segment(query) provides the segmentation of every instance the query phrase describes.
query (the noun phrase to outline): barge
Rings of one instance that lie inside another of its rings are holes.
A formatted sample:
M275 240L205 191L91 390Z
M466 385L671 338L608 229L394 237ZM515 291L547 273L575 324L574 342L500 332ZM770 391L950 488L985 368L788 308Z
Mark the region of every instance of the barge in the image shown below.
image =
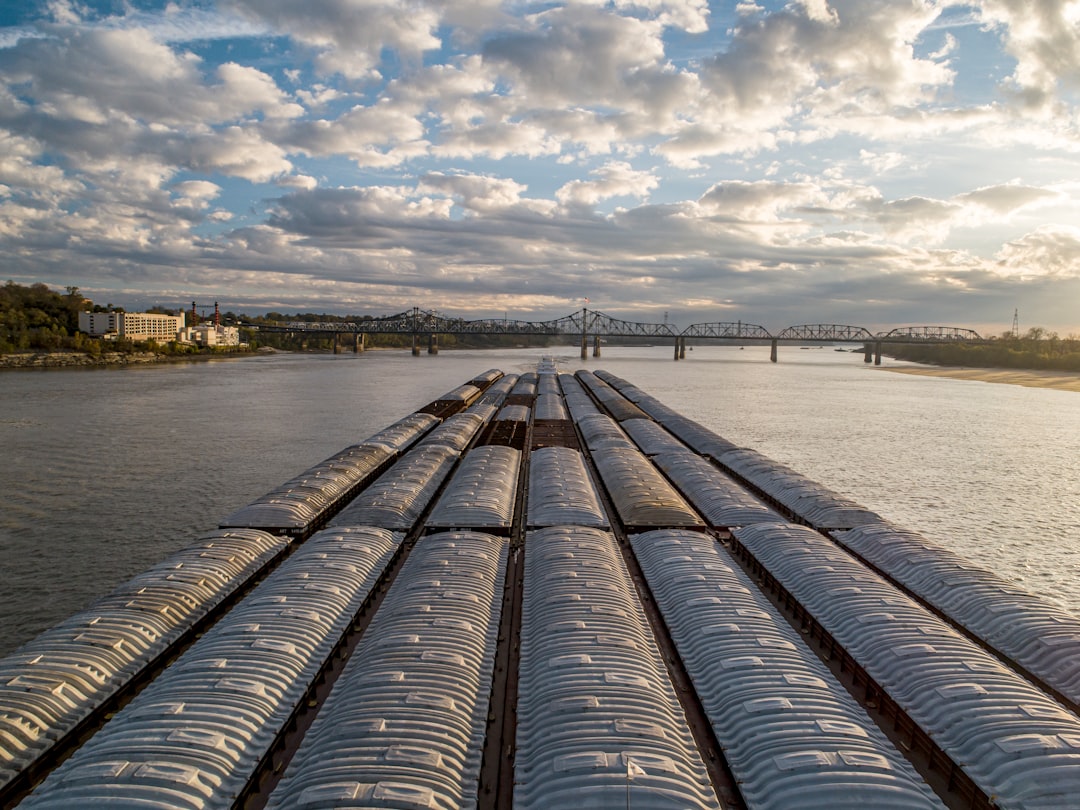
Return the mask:
M531 374L489 370L225 517L218 528L0 661L0 805L30 808L523 808L778 808L1064 807L1080 796L1080 620L793 471L696 424L629 382L601 371L562 374L547 360Z

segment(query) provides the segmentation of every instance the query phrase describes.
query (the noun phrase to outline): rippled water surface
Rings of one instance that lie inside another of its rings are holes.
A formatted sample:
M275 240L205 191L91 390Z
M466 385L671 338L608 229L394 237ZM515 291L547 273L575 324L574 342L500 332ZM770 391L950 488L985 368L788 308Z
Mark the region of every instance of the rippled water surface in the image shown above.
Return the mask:
M422 355L385 351L333 356L274 355L205 363L93 370L12 371L0 374L0 559L0 655L217 525L219 519L301 471L492 367L511 372L534 370L542 350L499 350ZM765 454L1080 614L1080 393L895 374L863 364L858 354L781 347L779 364L768 363L768 348L703 347L675 364L670 347L606 348L602 359L579 360L574 349L555 350L562 370L604 367L728 438Z

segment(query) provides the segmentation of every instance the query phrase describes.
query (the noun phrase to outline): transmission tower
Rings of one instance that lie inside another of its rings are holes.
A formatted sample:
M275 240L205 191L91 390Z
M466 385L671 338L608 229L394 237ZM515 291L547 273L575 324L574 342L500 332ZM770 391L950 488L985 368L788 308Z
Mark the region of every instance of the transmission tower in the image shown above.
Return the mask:
M1014 311L1014 315L1012 325L1012 333L1014 337L1019 337L1018 312L1018 307Z

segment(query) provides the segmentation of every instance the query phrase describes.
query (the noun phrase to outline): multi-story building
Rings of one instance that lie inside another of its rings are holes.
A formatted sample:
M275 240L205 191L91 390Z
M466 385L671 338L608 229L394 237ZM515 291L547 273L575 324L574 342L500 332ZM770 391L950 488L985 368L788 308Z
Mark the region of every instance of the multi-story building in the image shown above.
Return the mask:
M109 338L122 337L137 341L150 340L165 342L177 340L180 332L185 328L186 316L183 312L176 316L146 313L108 312L80 312L79 317L79 329L91 335Z
M191 343L201 346L240 346L239 328L235 327L216 325L211 322L183 329L178 339L182 342Z
M79 312L79 327L80 331L96 336L119 335L119 317L122 313L111 311L107 312Z

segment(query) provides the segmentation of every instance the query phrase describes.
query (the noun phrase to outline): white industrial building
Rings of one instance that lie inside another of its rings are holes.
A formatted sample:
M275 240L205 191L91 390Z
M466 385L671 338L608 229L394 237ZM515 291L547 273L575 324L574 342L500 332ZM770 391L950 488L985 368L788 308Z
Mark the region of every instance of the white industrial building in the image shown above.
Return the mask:
M173 341L205 347L228 346L240 346L239 327L221 325L216 303L214 320L191 326L186 325L187 319L185 311L175 316L148 313L112 312L80 312L79 317L79 329L91 335L107 339L126 338L137 341L154 340L163 343Z
M190 343L205 347L220 346L240 346L239 327L216 325L212 323L205 323L197 326L187 327L182 329L177 339L181 342Z
M150 340L165 342L179 339L181 331L185 329L186 317L184 311L175 316L159 314L118 312L79 312L79 330L94 336L114 338L122 337L137 341Z

